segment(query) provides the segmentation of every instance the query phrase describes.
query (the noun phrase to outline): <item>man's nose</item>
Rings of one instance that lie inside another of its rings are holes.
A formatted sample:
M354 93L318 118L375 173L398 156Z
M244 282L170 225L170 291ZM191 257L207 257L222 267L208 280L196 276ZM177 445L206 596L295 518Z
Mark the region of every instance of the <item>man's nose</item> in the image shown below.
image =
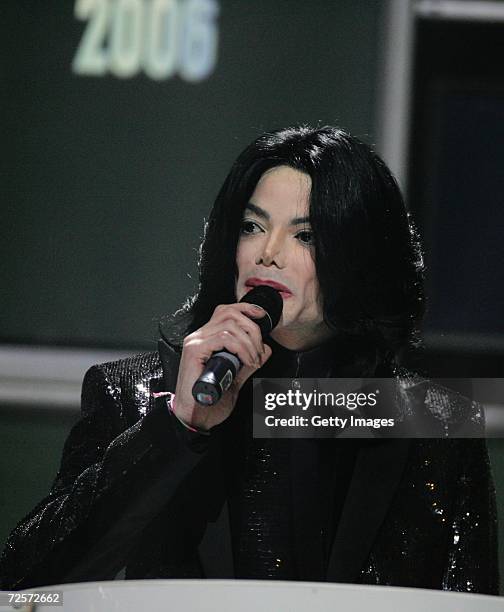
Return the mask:
M262 248L258 254L256 260L256 264L262 264L266 266L276 265L279 269L285 267L284 238L279 235L271 234L265 241L262 246Z

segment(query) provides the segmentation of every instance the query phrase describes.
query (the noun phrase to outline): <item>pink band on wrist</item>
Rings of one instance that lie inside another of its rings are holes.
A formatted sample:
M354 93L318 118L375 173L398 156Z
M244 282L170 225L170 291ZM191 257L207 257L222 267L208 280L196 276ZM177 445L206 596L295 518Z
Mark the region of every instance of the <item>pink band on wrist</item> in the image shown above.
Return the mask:
M209 431L200 430L190 425L181 419L175 412L175 394L171 392L153 392L152 394L154 398L165 397L167 406L169 410L178 421L187 429L194 433L197 433L203 435L210 435Z

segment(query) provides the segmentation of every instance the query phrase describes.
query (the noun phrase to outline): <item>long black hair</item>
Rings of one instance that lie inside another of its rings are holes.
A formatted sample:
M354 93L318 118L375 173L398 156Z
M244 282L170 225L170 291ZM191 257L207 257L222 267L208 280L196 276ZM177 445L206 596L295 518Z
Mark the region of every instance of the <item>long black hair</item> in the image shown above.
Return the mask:
M340 335L352 339L353 343L372 347L379 362L396 359L403 349L419 343L418 327L425 311L425 300L423 288L423 261L417 233L405 207L397 182L383 160L366 144L339 128L327 126L317 128L298 126L265 133L252 142L237 158L224 182L209 216L200 250L198 291L172 318L171 343L180 345L182 338L207 322L218 304L235 302L236 252L243 212L261 176L272 167L288 166L311 176L310 221L314 234L316 271L323 298L324 321Z

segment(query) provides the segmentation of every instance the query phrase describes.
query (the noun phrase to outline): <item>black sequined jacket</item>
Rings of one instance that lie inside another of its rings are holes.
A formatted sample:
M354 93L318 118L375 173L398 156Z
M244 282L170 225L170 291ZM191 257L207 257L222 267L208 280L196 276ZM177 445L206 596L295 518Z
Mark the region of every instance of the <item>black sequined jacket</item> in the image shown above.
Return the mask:
M152 397L155 391L175 389L179 355L161 341L159 351L93 367L85 375L82 397L82 416L66 440L60 468L49 495L18 525L9 538L0 563L1 588L18 589L57 583L112 579L123 569L127 578L200 577L234 577L225 489L223 482L221 432L216 428L206 438L189 432L168 412L164 399ZM360 446L329 556L326 577L328 581L404 586L498 594L495 496L484 439L409 439L383 440ZM304 468L293 453L292 486L298 493L292 512L295 525L299 527L295 543L300 580L319 580L309 562L310 533L303 529L303 506L306 502L299 477ZM449 409L442 418L450 419Z

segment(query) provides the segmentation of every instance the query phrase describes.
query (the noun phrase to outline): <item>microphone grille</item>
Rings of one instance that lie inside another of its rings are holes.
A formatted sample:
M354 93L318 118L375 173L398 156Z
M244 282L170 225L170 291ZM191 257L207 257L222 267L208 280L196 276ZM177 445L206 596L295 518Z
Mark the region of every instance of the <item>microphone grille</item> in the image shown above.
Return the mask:
M263 308L269 315L272 324L271 329L272 329L278 324L283 308L283 300L279 292L267 285L260 285L255 287L244 296L240 301L257 305Z

